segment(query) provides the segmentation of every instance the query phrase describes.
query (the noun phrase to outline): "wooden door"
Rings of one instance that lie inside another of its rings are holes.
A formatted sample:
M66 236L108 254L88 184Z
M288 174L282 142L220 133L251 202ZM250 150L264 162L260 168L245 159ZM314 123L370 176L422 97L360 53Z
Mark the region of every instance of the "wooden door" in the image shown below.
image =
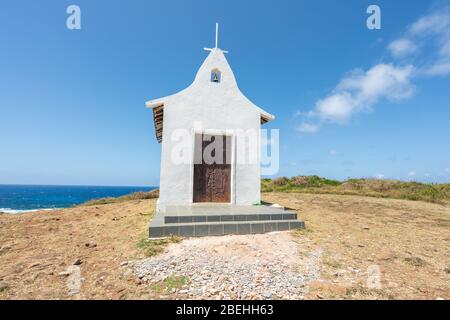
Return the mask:
M231 186L231 137L220 135L197 135L195 144L197 159L194 164L193 197L193 202L221 202L225 203L230 202ZM222 158L219 157L219 152L222 152Z

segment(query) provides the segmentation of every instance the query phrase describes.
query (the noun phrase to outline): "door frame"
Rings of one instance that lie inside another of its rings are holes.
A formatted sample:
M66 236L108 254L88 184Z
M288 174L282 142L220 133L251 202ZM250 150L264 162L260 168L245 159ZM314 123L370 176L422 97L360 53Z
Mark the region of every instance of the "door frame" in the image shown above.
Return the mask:
M190 199L190 203L195 204L199 203L228 204L236 204L235 185L236 180L235 177L236 171L235 173L236 150L235 146L236 138L234 133L234 130L230 129L226 130L214 129L205 129L193 128L192 130L191 139L192 145L191 152L190 178L189 185ZM194 202L194 170L195 144L195 138L196 134L214 135L218 135L231 137L231 152L230 193L230 202Z

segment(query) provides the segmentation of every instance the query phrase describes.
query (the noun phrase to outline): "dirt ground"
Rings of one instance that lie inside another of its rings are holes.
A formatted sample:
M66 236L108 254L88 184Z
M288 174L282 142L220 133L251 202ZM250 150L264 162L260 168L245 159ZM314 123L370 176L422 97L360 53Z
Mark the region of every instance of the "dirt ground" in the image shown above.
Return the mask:
M263 194L264 201L277 203L297 210L300 218L306 222L306 230L291 233L288 238L302 248L301 252L320 252L320 278L308 283L305 299L450 299L450 207L431 203L353 196L276 193ZM145 251L138 245L146 236L148 222L152 215L156 200L152 199L85 207L79 207L49 212L37 212L18 215L0 215L0 299L132 299L177 298L176 293L155 290L127 271L124 262L145 259ZM82 283L80 292L71 292L68 288L67 268L74 264L79 265ZM168 251L175 252L184 242L170 244Z
M378 299L450 299L450 207L422 202L353 196L321 195L301 195L282 193L272 194L263 195L266 201L279 203L297 210L301 219L305 221L306 229L300 234L312 240L312 247L320 247L322 251L322 266L321 275L323 282L319 282L311 286L310 298L317 296L329 298ZM367 289L368 276L378 269L380 273L380 289Z
M0 256L0 278L8 286L0 295L0 299L90 299L151 298L146 289L136 284L133 277L124 277L119 266L124 261L145 257L137 245L139 239L145 235L147 226L155 205L155 200L146 200L96 206L83 207L47 212L36 212L19 215L0 215L0 247L6 248ZM82 287L80 293L75 295L69 295L66 271L77 259L81 260Z

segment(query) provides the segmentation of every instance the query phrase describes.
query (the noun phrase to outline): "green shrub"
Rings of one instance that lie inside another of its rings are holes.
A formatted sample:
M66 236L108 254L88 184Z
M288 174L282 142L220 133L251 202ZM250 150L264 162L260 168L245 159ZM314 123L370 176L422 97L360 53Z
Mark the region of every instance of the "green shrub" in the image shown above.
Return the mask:
M171 243L176 243L181 242L182 238L177 236L173 236L165 238L157 239L149 239L146 234L137 242L137 247L144 250L144 254L149 257L154 256L162 252L167 245Z
M289 180L288 178L284 177L281 177L277 178L273 180L273 184L276 186L284 186L288 184Z
M82 204L82 206L86 206L101 205L113 203L123 202L133 200L143 200L157 198L159 197L159 189L154 189L156 190L149 191L143 192L145 191L135 192L130 194L115 198L111 197L102 198L94 199L88 201Z
M415 200L438 203L450 203L450 184L431 184L416 182L410 182L394 180L372 179L367 179L363 178L357 179L349 179L346 181L340 181L328 179L314 175L312 176L295 176L291 178L284 177L280 177L273 180L265 178L261 180L261 188L262 192L292 192L319 193L357 195L370 196L384 198L390 198Z

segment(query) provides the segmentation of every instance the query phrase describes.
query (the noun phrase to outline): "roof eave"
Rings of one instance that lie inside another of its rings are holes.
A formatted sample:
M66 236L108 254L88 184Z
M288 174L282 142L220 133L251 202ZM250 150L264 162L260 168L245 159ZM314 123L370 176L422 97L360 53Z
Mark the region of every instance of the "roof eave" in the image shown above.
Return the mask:
M166 98L158 98L160 99L151 100L146 102L145 104L146 108L153 109L157 107L165 105L164 104L164 102Z
M260 112L261 124L264 124L275 119L275 116L267 112L261 108L255 106L259 111Z

